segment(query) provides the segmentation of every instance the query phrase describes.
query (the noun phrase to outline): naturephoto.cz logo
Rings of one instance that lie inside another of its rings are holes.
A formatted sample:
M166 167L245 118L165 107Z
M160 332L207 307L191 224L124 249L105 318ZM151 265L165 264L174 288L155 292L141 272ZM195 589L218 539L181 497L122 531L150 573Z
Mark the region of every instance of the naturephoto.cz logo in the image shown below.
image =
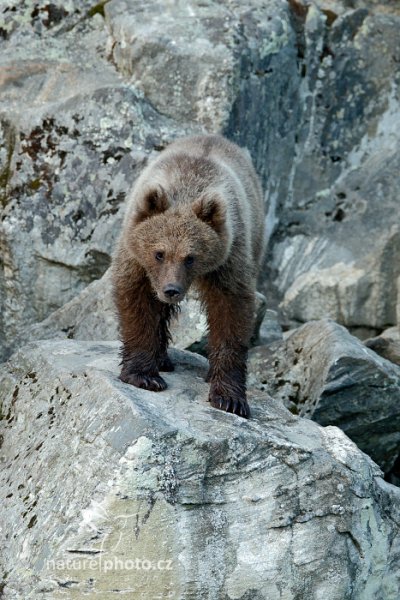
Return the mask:
M95 558L78 557L63 559L47 559L47 569L53 571L100 571L104 572L141 570L146 571L168 571L173 569L172 560L168 559L164 559L155 561L144 558L137 558L122 559L115 556L104 558L101 555Z

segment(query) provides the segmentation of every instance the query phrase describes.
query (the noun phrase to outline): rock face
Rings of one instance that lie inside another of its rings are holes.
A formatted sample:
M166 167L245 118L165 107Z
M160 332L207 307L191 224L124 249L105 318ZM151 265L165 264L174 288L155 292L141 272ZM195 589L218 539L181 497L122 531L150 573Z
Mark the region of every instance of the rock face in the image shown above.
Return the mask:
M278 166L278 155L285 158L294 136L292 118L281 116L283 105L288 115L297 81L295 39L287 7L278 0L270 0L268 7L256 0L250 8L225 2L181 3L122 1L101 2L95 5L70 0L60 6L43 2L28 6L15 1L0 11L0 95L1 99L0 130L0 313L1 357L6 357L31 323L41 321L105 272L110 262L110 254L121 220L124 196L148 158L178 136L201 130L225 131L238 142L249 147L261 175L286 193L285 180L269 176ZM259 105L264 105L269 118L265 119L260 112ZM279 142L279 150L269 151ZM287 132L288 142L281 140ZM269 92L272 85L277 95ZM278 107L276 97L282 98Z
M399 524L400 491L381 480L378 467L335 427L322 428L312 421L296 417L273 400L256 394L251 399L254 418L249 421L212 409L206 401L208 386L202 380L207 370L206 359L176 351L177 371L166 376L170 390L157 394L124 385L117 378L117 344L62 340L33 344L18 352L1 370L0 383L3 417L3 465L1 470L2 522L3 598L8 599L104 598L133 597L164 597L202 600L307 598L396 600L400 593L399 569L400 549Z
M277 211L278 224L270 249L270 275L281 299L281 308L290 321L302 322L327 316L349 327L383 328L396 323L397 279L399 273L400 232L398 219L399 159L400 131L396 125L400 116L399 73L400 39L398 35L400 17L394 3L385 2L383 9L393 6L393 11L380 11L377 2L317 2L324 9L321 13L312 3L308 8L293 0L299 55L303 77L299 95L300 115L297 123L295 156L289 177L290 185L287 198Z
M314 420L323 425L337 425L363 450L368 454L388 473L391 469L399 453L400 443L400 368L367 348L341 326L333 322L326 320L308 323L296 330L283 343L277 343L269 349L264 347L252 349L249 363L250 383L258 382L258 387L266 390L274 399L279 399L295 413Z
M366 340L365 345L384 358L400 366L400 340L393 339L389 337L378 336L378 337Z
M398 286L400 238L398 221L399 155L399 36L400 14L393 2L324 0L312 5L275 0L184 2L113 0L92 5L87 1L22 3L12 0L0 11L0 358L5 358L24 336L28 326L46 318L106 271L122 216L124 195L150 156L178 136L197 131L220 131L250 150L266 192L266 229L269 242L262 289L291 324L328 316L349 327L365 329L367 338L396 323L396 306L400 301Z
M293 157L293 149L297 86L299 77L296 61L296 38L291 22L291 13L287 5L279 0L254 0L245 4L239 0L176 2L160 0L152 0L144 4L139 0L112 1L104 6L106 21L113 41L112 56L119 71L142 91L159 112L179 121L200 123L207 131L223 131L240 144L248 146L265 183L278 195L287 190L286 181L278 176L278 165Z
M30 323L43 320L51 312L70 300L91 281L100 277L109 265L111 252L121 219L121 208L126 192L153 151L187 130L156 112L137 90L121 80L115 68L107 59L107 33L102 16L89 10L89 3L68 1L58 8L55 4L35 3L28 7L18 2L1 9L0 18L0 92L1 100L0 123L0 337L1 343L0 358L8 354L20 334Z
M118 339L118 326L116 312L112 296L111 277L111 271L107 270L101 279L93 281L76 296L40 323L32 325L22 334L18 346L30 339L46 339L63 338L88 340L97 339L107 341Z
M267 309L260 327L259 341L259 345L267 345L278 340L282 340L283 338L282 328L279 322L278 316L277 312L273 310Z

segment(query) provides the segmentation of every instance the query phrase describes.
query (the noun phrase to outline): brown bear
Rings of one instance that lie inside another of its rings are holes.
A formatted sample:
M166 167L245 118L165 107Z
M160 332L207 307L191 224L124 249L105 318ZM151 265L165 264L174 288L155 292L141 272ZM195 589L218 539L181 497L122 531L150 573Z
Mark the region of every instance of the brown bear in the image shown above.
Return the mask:
M209 333L209 357L210 367L207 379L210 383L209 400L214 407L248 418L250 413L246 398L246 361L248 344L253 331L255 307L255 285L263 247L264 214L261 187L248 153L219 135L200 135L176 140L147 166L139 177L129 197L122 231L113 261L113 286L123 343L121 381L153 391L165 390L167 384L158 372L174 370L166 351L171 337L168 328L170 320L191 284L196 287L207 314Z

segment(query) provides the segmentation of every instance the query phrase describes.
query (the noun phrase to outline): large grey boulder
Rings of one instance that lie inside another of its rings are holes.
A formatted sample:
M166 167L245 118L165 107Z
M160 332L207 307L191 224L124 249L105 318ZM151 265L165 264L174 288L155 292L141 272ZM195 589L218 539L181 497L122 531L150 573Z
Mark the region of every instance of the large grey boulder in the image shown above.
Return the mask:
M297 329L283 342L268 347L262 347L251 350L249 364L250 382L265 390L275 398L280 400L295 413L314 420L323 425L335 425L341 428L363 451L367 453L387 472L391 469L400 451L400 368L369 349L360 341L351 335L341 326L329 320L323 320L308 323Z
M170 389L158 394L137 389L118 381L118 344L64 340L32 344L15 354L0 372L0 392L2 404L3 463L0 475L2 500L2 528L3 596L5 600L74 598L165 597L203 600L306 598L398 600L400 592L399 490L381 480L378 467L336 427L323 428L309 420L298 418L264 394L251 394L253 417L250 421L214 409L207 403L206 362L202 357L176 351L177 372L165 375Z
M34 340L55 339L98 340L109 341L118 339L118 325L117 316L112 294L111 268L101 278L92 282L71 300L55 311L44 320L29 327L22 333L18 341L18 345Z
M200 123L207 131L223 131L236 141L249 148L265 183L275 195L284 196L288 186L278 169L293 157L297 93L300 78L296 62L296 39L289 6L279 0L254 0L244 3L239 0L177 2L160 0L154 0L144 3L139 0L112 0L104 6L106 20L112 39L112 57L121 75L139 88L159 112L179 121Z

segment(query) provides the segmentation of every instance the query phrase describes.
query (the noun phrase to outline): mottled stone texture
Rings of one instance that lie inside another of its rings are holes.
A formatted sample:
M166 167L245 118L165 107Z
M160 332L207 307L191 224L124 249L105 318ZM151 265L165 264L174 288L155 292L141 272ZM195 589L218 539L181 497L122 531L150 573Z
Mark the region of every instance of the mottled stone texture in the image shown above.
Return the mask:
M207 401L206 360L187 353L174 352L178 372L165 375L170 389L156 395L119 382L117 344L61 340L34 344L17 353L1 370L0 386L4 417L1 479L2 509L2 557L5 575L4 599L28 599L151 597L203 600L307 598L396 600L399 596L399 490L381 480L378 467L336 427L323 428L309 420L298 418L267 396L251 395L253 419L249 421L212 409Z
M345 328L331 321L325 320L307 323L293 332L286 340L268 348L264 346L251 351L249 360L250 382L280 400L294 413L314 420L323 425L337 425L363 450L370 455L386 472L390 471L399 453L400 441L400 367L367 348L364 344L347 332Z
M21 333L29 323L41 320L73 297L91 281L100 277L110 264L110 256L121 220L121 209L127 190L153 151L186 130L181 126L156 112L137 90L121 79L113 64L107 58L107 31L100 11L89 10L88 2L71 2L52 4L41 2L11 2L0 8L0 75L0 310L0 358L7 355Z
M298 3L292 2L296 15L297 44L302 77L299 99L301 110L297 124L295 158L291 165L289 193L279 211L279 221L270 250L270 273L282 301L281 306L289 321L301 322L328 316L349 327L381 328L396 323L397 278L400 264L396 258L400 251L399 208L399 123L400 112L398 83L399 73L400 39L398 35L400 17L361 9L349 10L350 2L342 2L348 8L339 14L319 11L313 4L301 11Z
M289 324L329 316L341 323L373 334L395 322L399 293L395 281L399 274L398 190L399 186L399 15L394 2L322 1L312 4L274 0L187 2L116 0L94 4L72 0L55 3L11 0L0 11L0 309L1 356L7 356L30 323L41 321L106 271L121 218L125 194L149 157L177 136L194 131L221 131L250 150L266 190L268 254L261 286Z

